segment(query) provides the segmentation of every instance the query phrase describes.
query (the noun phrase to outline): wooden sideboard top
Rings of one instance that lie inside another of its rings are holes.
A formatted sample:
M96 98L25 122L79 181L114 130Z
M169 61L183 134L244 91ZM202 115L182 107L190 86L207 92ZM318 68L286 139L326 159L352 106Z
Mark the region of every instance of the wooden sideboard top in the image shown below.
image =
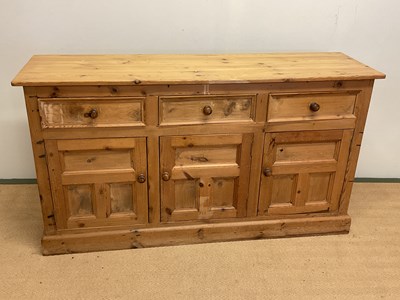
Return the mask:
M341 80L356 80L385 78L385 75L353 59L342 53L328 52L324 53L287 53L253 54L181 55L176 54L172 55L34 55L11 83L15 86L94 85L124 85L183 84L241 83L291 82L306 81Z

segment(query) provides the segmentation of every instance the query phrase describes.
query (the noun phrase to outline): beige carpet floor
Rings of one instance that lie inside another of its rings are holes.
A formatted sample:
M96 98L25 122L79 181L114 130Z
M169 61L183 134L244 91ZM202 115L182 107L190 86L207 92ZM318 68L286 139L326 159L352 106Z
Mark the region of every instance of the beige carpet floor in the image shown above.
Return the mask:
M36 185L0 185L0 299L400 299L400 184L357 183L354 188L349 212L353 219L350 234L312 237L232 242L130 250L51 256L45 257L40 254L41 220L37 189Z

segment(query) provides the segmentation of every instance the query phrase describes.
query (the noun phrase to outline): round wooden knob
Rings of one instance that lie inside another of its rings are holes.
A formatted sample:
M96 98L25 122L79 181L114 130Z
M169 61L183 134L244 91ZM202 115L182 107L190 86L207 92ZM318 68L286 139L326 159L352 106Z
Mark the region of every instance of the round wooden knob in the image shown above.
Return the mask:
M98 111L95 109L91 109L89 112L84 114L85 117L91 117L89 118L94 119L98 117Z
M168 181L170 178L170 174L167 172L163 172L162 175L162 180L164 181Z
M206 115L210 115L212 114L212 110L211 106L207 106L209 105L205 106L204 106L203 110L203 114Z
M320 109L320 105L318 103L314 102L313 102L311 103L310 103L309 107L311 111L316 112Z
M146 180L146 176L144 174L140 174L139 176L138 174L137 181L140 183L144 183Z
M268 177L272 176L272 170L269 168L264 168L263 173L264 176Z

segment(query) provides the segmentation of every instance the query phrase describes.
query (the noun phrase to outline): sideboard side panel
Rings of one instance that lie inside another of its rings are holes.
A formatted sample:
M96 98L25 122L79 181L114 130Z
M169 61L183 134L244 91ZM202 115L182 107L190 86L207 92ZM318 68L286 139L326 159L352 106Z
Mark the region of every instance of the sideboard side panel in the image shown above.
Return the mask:
M50 185L49 175L46 162L46 151L40 123L40 118L38 110L38 103L35 91L35 88L24 87L24 91L26 107L30 131L33 152L38 185L40 202L41 204L44 229L44 235L56 234L56 224L54 214L54 210Z
M359 94L358 94L355 106L355 112L357 119L353 137L351 144L348 162L345 174L345 177L340 200L339 207L339 214L347 214L355 173L360 151L361 144L371 97L374 80L369 80L364 82L363 80L364 86Z

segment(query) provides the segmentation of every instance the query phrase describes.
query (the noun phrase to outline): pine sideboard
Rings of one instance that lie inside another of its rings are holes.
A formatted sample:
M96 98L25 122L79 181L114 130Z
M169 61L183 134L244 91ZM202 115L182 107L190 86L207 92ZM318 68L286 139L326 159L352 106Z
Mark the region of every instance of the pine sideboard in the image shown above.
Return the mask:
M341 53L275 53L270 54L182 55L37 55L32 57L11 83L15 86L23 86L30 129L44 228L42 251L44 255L182 244L349 232L351 220L347 211L374 80L385 75Z

